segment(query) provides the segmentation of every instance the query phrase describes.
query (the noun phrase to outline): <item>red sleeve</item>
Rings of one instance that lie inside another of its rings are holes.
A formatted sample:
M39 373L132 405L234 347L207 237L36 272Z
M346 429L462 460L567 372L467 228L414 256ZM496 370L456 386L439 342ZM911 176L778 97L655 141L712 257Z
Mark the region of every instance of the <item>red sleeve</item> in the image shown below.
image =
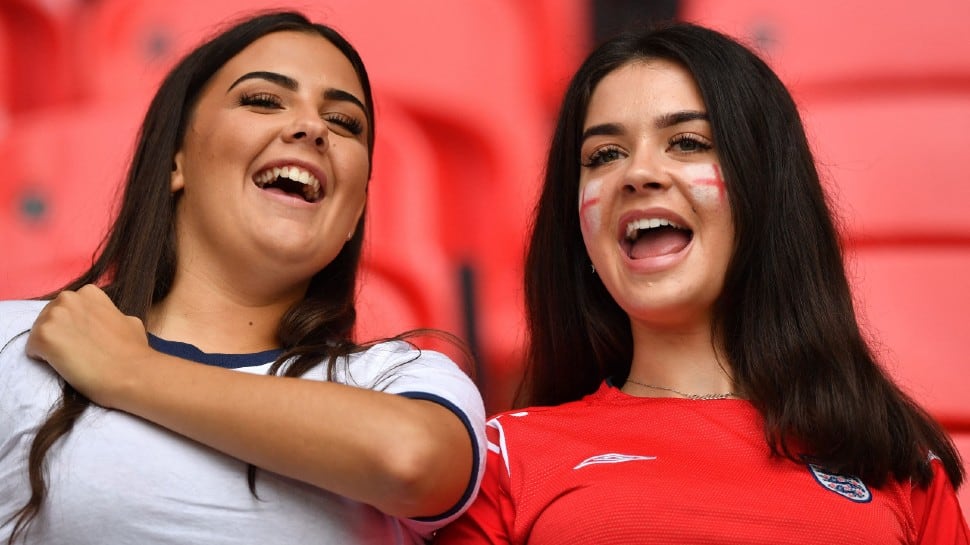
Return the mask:
M954 490L939 460L932 459L933 479L928 487L914 487L912 494L912 506L917 536L916 545L970 545L970 531Z
M478 495L468 510L460 517L437 533L433 543L438 545L467 544L512 544L510 528L515 514L509 492L509 478L506 452L500 424L494 419L488 423L486 431L488 446L485 472Z

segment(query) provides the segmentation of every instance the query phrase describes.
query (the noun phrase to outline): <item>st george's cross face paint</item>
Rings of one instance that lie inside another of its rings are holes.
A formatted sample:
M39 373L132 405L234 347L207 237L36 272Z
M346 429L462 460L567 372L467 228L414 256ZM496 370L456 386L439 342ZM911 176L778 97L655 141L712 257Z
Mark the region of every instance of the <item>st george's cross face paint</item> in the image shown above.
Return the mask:
M579 208L581 227L584 233L592 233L599 229L602 223L600 203L600 195L603 185L603 181L599 179L594 179L585 184L581 190L579 202Z
M726 205L727 201L726 187L720 173L720 167L715 164L689 164L683 166L683 174L684 182L688 185L690 194L697 206L708 207L718 207Z

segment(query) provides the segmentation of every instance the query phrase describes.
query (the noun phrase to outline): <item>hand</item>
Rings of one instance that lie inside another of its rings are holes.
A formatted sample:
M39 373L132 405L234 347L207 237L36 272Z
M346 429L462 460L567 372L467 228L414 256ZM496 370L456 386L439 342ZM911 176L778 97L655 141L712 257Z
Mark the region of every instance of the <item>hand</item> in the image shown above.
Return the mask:
M140 319L122 314L106 294L96 285L86 285L75 292L63 291L41 311L31 330L26 347L27 355L46 362L72 386L95 403L110 408L112 394L135 370L140 359L151 353L144 325Z

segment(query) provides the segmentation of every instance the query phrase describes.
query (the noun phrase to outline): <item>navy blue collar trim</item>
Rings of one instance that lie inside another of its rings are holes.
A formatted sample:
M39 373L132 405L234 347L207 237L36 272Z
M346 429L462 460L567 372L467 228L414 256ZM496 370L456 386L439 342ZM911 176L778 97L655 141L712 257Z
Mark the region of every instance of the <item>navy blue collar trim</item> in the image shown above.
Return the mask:
M274 349L255 353L241 354L230 354L208 353L202 351L193 345L187 343L165 340L149 333L148 337L149 345L154 349L160 352L199 363L231 369L258 366L275 361L282 353L282 349Z

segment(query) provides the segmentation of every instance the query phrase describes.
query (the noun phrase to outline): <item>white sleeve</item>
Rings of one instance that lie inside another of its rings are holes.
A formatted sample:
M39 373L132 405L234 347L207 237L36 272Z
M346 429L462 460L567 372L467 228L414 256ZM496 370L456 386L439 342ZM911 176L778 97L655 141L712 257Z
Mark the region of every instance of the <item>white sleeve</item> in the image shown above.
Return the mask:
M351 383L368 384L374 389L415 399L421 399L438 403L453 412L466 428L473 446L473 465L468 485L460 500L450 509L436 516L411 519L402 521L418 532L425 535L455 519L469 507L479 488L484 471L484 461L486 449L485 428L485 411L480 392L474 382L458 365L445 355L436 351L416 349L402 342L381 343L352 359L347 371L354 377Z

